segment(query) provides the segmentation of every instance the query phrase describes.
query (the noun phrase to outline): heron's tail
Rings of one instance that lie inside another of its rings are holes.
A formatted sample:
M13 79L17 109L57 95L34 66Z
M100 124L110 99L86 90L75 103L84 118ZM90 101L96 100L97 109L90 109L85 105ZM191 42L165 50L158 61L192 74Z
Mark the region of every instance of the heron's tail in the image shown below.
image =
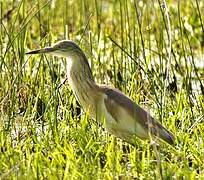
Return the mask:
M175 141L175 138L173 134L165 128L159 123L157 121L156 127L154 133L154 134L171 145L174 145Z

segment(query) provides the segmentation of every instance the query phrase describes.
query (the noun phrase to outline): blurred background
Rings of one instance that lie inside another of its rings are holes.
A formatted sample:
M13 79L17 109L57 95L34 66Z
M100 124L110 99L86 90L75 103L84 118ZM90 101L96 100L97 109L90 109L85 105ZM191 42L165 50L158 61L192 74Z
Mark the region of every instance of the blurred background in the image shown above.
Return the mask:
M0 138L0 177L5 178L12 177L55 178L88 178L92 177L101 178L173 178L204 178L203 154L204 150L204 22L204 3L200 0L174 1L148 0L144 1L134 0L52 0L48 1L38 0L27 1L23 0L0 0L1 33L0 38ZM70 39L78 43L87 56L96 82L109 85L119 89L141 106L145 108L174 133L176 137L176 146L173 148L163 143L159 149L152 149L148 142L143 142L139 140L137 146L133 147L107 134L102 127L95 122L81 110L67 82L62 83L66 76L66 60L42 55L32 56L25 56L25 52L47 46L64 39Z

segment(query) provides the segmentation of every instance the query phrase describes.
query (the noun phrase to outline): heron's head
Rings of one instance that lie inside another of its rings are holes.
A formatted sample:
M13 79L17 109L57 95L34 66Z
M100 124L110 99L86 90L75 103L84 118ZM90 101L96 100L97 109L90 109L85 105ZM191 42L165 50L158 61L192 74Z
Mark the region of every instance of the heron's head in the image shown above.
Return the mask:
M26 53L27 54L40 54L44 53L53 55L61 57L68 57L74 54L75 53L79 54L83 54L83 52L78 45L74 42L70 40L62 40L64 41L60 41L55 44L54 45L50 47L46 47L41 49L36 50Z

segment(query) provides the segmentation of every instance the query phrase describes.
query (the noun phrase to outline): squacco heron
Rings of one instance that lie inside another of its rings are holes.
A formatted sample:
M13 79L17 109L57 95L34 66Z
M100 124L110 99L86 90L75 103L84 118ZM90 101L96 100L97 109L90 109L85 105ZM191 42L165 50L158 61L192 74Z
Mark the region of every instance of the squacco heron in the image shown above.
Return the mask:
M67 59L67 73L69 84L70 84L76 98L79 102L85 111L89 112L92 118L98 121L105 126L108 132L122 139L131 144L135 144L135 136L136 136L142 139L148 139L151 137L158 137L170 144L174 144L174 137L172 133L165 128L158 122L146 111L139 106L119 90L103 85L96 84L92 75L92 73L86 56L82 50L75 42L68 40L64 40L58 42L52 46L37 50L26 53L27 54L39 54L44 53L60 57L63 57Z

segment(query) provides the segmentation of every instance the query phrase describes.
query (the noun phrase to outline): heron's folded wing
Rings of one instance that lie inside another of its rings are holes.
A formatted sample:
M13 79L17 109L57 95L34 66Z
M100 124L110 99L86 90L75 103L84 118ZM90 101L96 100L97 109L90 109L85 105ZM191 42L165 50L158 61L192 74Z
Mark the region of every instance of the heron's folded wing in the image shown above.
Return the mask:
M151 116L148 112L143 109L130 99L121 92L119 90L108 88L110 87L103 87L103 90L107 97L104 101L107 110L115 120L119 123L121 128L123 127L131 132L135 131L135 134L141 138L148 138L149 134L149 132L154 135L158 136L169 143L169 144L173 144L174 142L174 137L172 133L165 128Z
M137 122L144 128L148 128L148 124L149 124L153 123L154 119L144 110L134 102L121 92L119 90L108 88L110 87L104 87L104 93L105 93L107 97L104 101L105 101L105 105L110 114L113 116L116 121L120 121L118 120L121 119L121 112L120 114L121 109L124 111ZM124 120L125 122L125 119Z

